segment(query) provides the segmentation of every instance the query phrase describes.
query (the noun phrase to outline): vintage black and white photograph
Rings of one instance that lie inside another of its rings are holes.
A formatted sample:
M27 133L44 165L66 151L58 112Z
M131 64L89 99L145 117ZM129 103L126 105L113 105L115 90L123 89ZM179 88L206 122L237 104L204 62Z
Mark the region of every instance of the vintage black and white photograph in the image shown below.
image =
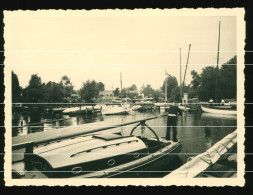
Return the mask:
M6 147L5 166L5 179L7 185L176 185L199 185L203 186L222 185L240 186L244 184L244 112L244 49L245 29L243 9L211 9L155 10L80 10L76 11L66 10L4 11L4 16L6 108L6 128L5 139Z

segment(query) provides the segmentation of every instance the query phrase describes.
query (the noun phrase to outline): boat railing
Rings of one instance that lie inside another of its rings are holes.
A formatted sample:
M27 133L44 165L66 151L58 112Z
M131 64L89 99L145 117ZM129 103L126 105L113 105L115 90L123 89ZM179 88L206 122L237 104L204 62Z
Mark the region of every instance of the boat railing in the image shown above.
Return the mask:
M141 126L141 133L143 133L146 127L154 134L159 143L160 143L159 137L157 135L153 129L146 124L146 120L147 121L167 116L167 114L161 114L163 115L159 115L146 118L117 124L106 126L104 126L100 128L96 128L89 130L70 134L57 136L55 137L44 139L37 141L33 141L16 144L12 145L12 151L16 150L25 149L24 156L25 169L27 170L31 170L31 162L30 158L33 153L34 147L35 146L46 143L47 144L51 142L57 141L61 140L75 137L89 134L103 131L111 129L125 126L138 123L137 124L137 125L132 128L130 135L134 134L133 133L137 128L137 127Z

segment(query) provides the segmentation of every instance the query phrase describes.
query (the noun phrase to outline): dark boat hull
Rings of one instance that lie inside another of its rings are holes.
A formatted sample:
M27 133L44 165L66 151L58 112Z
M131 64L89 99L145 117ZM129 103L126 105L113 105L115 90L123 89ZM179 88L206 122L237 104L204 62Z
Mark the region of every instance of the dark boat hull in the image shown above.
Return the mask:
M137 167L135 169L120 173L110 176L110 177L115 178L149 178L162 177L166 175L172 171L176 169L182 165L182 162L180 158L175 154L169 154L160 158L148 163L141 165L143 166Z
M162 149L162 150L155 153L129 163L101 171L99 171L88 174L80 175L76 177L80 178L131 178L154 177L160 177L165 175L182 165L181 161L177 155L181 150L182 148L182 143L178 143L174 146L176 147L166 149L166 148Z

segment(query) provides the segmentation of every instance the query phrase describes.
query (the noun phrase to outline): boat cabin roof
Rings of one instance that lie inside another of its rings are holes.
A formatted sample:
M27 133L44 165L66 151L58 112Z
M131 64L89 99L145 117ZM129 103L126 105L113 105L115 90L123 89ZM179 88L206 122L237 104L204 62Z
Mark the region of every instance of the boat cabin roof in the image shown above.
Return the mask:
M35 149L34 154L39 156L45 160L54 168L58 168L76 164L94 161L101 159L120 155L142 150L147 148L144 142L138 138L134 136L122 136L115 134L99 134L101 135L96 135L76 138L67 140L63 140L62 142L50 144L44 147Z
M93 135L93 138L96 138L101 139L107 141L118 139L120 139L128 137L133 137L131 136L123 136L116 134L101 134L99 135Z

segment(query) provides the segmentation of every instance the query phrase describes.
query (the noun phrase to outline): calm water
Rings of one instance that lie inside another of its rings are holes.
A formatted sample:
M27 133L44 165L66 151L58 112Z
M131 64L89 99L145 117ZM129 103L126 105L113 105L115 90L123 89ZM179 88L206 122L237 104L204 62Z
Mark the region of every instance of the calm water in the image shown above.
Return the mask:
M208 133L211 138L211 144L213 145L227 135L235 130L237 122L235 116L217 116L195 111L193 112L183 112L183 115L178 117L177 127L178 137L182 144L182 152L178 155L181 162L185 163L189 157L195 156L200 153L204 152L207 148L207 144L205 136ZM110 115L107 116L99 114L86 114L73 116L58 114L53 114L49 112L38 112L18 113L14 113L13 118L13 126L33 124L31 128L26 127L20 128L13 128L13 136L18 136L41 131L54 131L55 128L61 128L67 126L80 125L89 123L92 125L96 126L96 122L103 121L108 122L113 124L118 123L141 119L156 115L165 114L157 112L149 112L141 113L136 111L128 115ZM165 137L166 133L166 127L167 117L163 117L148 121L147 124L157 133L159 137ZM121 127L119 129L123 135L128 135L134 126L133 124L129 126ZM48 121L45 125L38 123L42 121ZM136 130L137 135L140 131Z

